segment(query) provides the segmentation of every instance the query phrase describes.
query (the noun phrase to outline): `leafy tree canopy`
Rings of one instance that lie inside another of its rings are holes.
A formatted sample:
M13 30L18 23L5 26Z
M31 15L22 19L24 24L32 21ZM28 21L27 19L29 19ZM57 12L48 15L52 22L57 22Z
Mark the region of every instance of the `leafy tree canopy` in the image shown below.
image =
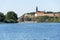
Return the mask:
M0 22L3 22L5 18L4 14L1 12L0 13Z
M10 22L14 23L17 22L18 16L17 18L17 14L13 11L9 11L9 13L8 11L6 17L5 22L12 23Z

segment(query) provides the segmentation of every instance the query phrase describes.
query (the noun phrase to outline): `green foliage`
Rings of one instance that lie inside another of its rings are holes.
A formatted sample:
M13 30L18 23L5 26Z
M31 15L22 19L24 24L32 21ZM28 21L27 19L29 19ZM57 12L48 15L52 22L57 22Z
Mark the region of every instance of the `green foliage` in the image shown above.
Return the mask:
M16 23L18 18L16 13L12 11L9 11L9 13L8 11L5 19L5 22L10 23Z
M41 17L36 17L35 21L40 22L60 22L60 17L55 17L43 16L39 16Z
M31 18L26 16L24 19L24 21L31 21Z
M4 14L1 12L0 13L0 22L3 22L5 18Z
M47 16L39 16L41 17L37 17L36 20L38 22L46 22L49 17Z
M25 14L35 15L35 12L29 12L31 13L27 13Z
M48 20L50 22L60 22L60 17L53 17Z
M47 14L52 13L54 12L51 11L46 12Z

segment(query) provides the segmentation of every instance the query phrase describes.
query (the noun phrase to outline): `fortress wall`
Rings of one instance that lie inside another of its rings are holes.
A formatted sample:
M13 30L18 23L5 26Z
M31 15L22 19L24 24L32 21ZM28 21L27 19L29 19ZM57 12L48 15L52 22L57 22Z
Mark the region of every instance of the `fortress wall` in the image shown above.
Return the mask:
M54 14L44 14L44 16L54 16Z
M54 15L59 17L60 15L60 14L56 14Z

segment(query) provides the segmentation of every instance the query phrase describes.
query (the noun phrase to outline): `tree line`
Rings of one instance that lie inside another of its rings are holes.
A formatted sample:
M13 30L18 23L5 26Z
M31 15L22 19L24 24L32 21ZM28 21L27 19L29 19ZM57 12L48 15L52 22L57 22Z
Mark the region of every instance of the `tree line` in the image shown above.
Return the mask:
M17 15L14 11L10 11L6 13L8 14L4 15L4 13L0 12L0 23L17 23L18 21L17 22L18 18Z

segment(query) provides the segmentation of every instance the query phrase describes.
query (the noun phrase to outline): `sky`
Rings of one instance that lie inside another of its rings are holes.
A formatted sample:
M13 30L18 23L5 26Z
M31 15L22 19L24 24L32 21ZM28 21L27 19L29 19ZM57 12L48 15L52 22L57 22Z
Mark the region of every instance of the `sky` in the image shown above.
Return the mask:
M60 11L60 0L0 0L0 12L2 12L6 15L8 11L15 11L13 12L17 13L18 17L24 14L24 13L31 12L35 12L36 10L36 6L38 6L38 10L41 11L54 11L54 12L58 11L56 12Z

